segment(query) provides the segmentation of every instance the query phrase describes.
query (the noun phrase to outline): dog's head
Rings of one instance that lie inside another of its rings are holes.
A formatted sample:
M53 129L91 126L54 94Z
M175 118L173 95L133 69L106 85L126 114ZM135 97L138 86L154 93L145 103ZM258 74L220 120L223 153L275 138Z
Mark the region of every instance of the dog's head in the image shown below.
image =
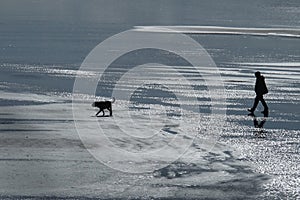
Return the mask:
M92 107L95 107L95 102L93 102L92 105Z

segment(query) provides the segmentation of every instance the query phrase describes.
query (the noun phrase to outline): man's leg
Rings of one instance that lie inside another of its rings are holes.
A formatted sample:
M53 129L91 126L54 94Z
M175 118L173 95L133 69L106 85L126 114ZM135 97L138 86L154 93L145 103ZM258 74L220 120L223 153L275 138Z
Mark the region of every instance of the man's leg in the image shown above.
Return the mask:
M261 112L264 114L264 117L268 117L269 115L269 110L267 105L264 99L263 100L263 95L260 100L261 102L264 107L264 111Z
M264 110L265 112L268 111L268 107L263 97L263 95L260 100L263 106L264 106Z
M256 96L254 102L254 103L251 109L249 109L250 112L254 112L259 102L260 98L260 96Z

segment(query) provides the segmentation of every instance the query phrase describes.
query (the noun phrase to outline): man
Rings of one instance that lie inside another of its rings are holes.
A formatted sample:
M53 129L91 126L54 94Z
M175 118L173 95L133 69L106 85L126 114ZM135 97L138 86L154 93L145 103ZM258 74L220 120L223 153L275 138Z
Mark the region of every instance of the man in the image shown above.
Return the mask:
M256 82L255 87L256 97L254 101L253 107L248 109L248 112L249 110L250 114L253 114L260 100L264 107L264 111L262 112L266 117L268 114L269 110L267 105L263 97L263 95L268 93L268 90L266 85L264 75L263 77L259 71L257 71L256 73L255 71Z

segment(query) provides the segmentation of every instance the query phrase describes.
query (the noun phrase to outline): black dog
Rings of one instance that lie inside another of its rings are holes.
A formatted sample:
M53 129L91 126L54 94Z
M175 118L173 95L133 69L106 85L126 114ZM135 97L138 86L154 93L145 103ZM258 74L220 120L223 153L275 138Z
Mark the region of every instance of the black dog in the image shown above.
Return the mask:
M110 116L112 116L112 103L116 102L115 101L115 99L113 96L112 100L108 101L97 101L92 104L92 107L98 107L99 109L99 110L96 114L97 117L99 113L102 112L103 112L103 115L102 116L106 115L105 114L104 109L106 109L110 111Z

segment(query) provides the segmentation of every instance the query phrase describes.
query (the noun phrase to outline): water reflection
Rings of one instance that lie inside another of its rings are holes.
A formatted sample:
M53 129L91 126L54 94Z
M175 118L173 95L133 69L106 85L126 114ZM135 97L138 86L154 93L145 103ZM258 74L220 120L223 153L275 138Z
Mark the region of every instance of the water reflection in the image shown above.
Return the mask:
M258 117L253 113L251 113L248 115L253 117L253 121L254 127L257 129L254 131L254 135L260 137L264 137L264 134L267 132L264 130L264 126L266 122L268 117L269 117L269 111L267 112L261 112L263 113L263 117L264 118L260 119L262 117Z

